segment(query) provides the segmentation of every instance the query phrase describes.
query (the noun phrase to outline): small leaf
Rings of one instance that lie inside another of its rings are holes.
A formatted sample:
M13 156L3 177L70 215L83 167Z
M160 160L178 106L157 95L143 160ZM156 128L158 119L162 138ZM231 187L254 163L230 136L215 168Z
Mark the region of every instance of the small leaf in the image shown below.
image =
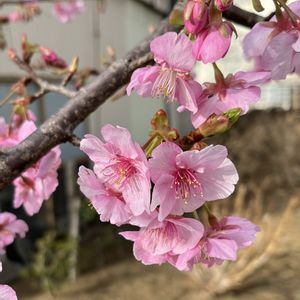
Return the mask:
M264 7L262 5L260 0L252 0L253 7L257 12L261 12L264 11Z

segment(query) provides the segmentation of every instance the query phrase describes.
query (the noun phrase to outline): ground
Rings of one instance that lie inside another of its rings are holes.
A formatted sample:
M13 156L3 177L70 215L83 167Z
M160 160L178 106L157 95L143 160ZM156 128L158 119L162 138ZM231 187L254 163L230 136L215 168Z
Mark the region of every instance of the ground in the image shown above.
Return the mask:
M300 212L299 210L288 224L289 229L281 239L288 251L281 252L260 268L254 272L246 281L233 292L226 293L219 296L214 296L208 291L206 291L205 286L197 276L193 273L188 273L180 272L168 265L158 266L145 266L133 259L129 259L81 276L73 283L66 283L57 291L55 297L49 293L29 294L26 291L26 296L21 295L25 285L17 287L20 300L50 300L54 299L61 300L102 300L188 300L212 300L216 299L229 300L241 299L244 300L300 300L300 242L298 236L298 232L300 228ZM275 229L277 224L273 224Z

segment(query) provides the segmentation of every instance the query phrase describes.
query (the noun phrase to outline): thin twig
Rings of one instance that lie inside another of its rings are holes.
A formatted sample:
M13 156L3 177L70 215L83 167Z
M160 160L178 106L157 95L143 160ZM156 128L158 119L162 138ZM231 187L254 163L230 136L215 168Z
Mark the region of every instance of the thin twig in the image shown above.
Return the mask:
M48 82L40 78L27 63L24 62L18 55L14 53L14 55L10 57L13 62L21 69L26 72L31 79L39 86L41 90L37 93L43 95L49 92L54 92L62 95L66 97L71 98L75 96L76 92L70 90L61 85L55 85Z

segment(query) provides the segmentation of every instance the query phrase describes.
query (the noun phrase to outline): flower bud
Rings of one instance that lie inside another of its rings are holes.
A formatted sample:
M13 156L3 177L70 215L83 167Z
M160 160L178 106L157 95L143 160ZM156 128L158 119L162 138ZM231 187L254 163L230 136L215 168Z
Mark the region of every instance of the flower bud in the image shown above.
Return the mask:
M21 42L22 52L23 60L27 63L29 63L32 56L35 52L37 48L37 45L29 43L27 38L26 34L23 34L22 37Z
M230 125L230 119L225 116L221 116L211 115L198 129L198 131L205 137L207 137L215 135L219 133L222 133L229 129Z
M184 11L184 23L185 27L188 32L193 34L197 34L207 25L208 21L208 8L204 0L190 0L186 5Z
M233 4L233 0L215 0L215 4L218 9L223 12L224 11L229 9Z
M45 63L50 66L60 69L64 69L67 68L67 65L65 61L57 55L54 51L49 48L42 46L40 46L39 49L41 55Z
M207 137L226 132L226 131L230 129L235 122L239 119L241 113L241 109L240 108L236 108L230 110L219 116L213 115L210 116L197 130L203 137Z

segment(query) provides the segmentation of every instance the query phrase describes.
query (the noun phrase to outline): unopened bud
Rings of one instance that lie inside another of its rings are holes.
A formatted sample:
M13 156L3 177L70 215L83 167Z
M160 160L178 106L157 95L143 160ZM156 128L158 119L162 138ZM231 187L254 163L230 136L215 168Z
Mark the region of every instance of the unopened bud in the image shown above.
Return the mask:
M27 63L29 63L32 56L35 52L36 51L38 46L34 44L29 43L27 38L26 34L23 34L22 37L21 41L22 51L23 60Z
M188 32L193 34L197 34L207 25L208 21L208 8L204 0L190 0L186 5L184 11L184 23L185 27Z
M230 128L230 121L228 117L221 115L223 116L219 116L213 115L207 119L205 123L204 123L199 127L197 131L198 131L204 136L202 137L207 137L212 136L217 134L222 133L226 131Z
M163 129L169 126L168 118L167 113L163 110L162 109L156 112L151 120L151 125L154 131L155 130Z
M240 116L242 111L240 108L236 108L230 110L219 116L215 115L211 115L197 130L199 133L203 135L203 137L207 137L226 132L226 131L230 129L234 123L236 123Z
M233 4L233 0L215 0L215 4L218 9L223 12L224 11L229 9Z
M67 66L66 62L61 58L51 49L47 47L41 46L40 45L39 50L41 55L45 63L50 66L60 69L65 69Z

